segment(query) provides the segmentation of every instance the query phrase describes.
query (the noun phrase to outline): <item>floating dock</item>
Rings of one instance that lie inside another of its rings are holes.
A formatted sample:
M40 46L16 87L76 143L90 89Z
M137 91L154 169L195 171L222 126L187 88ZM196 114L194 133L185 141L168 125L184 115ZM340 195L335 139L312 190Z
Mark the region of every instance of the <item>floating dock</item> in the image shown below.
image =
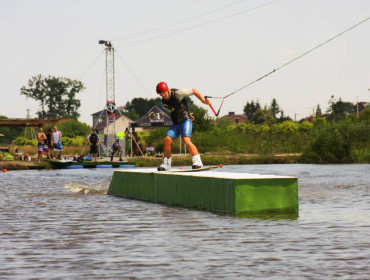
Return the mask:
M234 173L210 171L202 172L158 172L154 169L139 169L134 170L118 170L114 172L108 192L108 194L125 198L134 199L207 210L211 211L237 214L246 213L293 213L298 215L298 179L294 177L267 175L240 173Z
M132 167L136 167L136 163L134 162L120 161L111 162L113 161L81 161L83 162L76 161L72 161L52 160L47 161L50 163L53 169L69 169L90 168L121 168Z

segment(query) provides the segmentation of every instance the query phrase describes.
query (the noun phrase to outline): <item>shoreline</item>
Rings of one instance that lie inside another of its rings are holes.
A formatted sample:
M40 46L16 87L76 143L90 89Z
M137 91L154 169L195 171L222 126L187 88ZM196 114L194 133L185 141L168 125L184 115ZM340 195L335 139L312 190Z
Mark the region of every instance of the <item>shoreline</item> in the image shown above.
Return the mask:
M299 163L303 163L299 160L302 154L271 154L267 155L249 154L203 154L201 156L204 165L216 165L220 164L227 165L252 164L276 164ZM6 161L0 162L0 172L4 169L11 171L16 170L30 170L53 169L49 162L45 161L38 163L35 161L27 161L16 160L12 161ZM160 165L162 161L162 158L154 157L126 157L123 161L134 161L137 167L156 167ZM184 166L191 165L191 156L188 154L185 155L181 154L174 154L172 166ZM109 158L103 158L97 160L99 161L109 161Z
M307 164L321 164L319 163L305 161L300 153L289 153L267 154L216 154L209 153L200 155L204 165L216 165L220 164L225 165L264 164L292 164L296 163ZM50 163L46 161L39 163L36 160L32 161L24 161L16 160L14 161L6 161L0 162L0 172L4 169L11 171L14 170L30 170L53 169ZM156 157L125 157L124 161L136 162L136 167L156 167L160 165L162 161L162 158ZM172 166L191 166L191 156L188 154L172 154ZM108 157L98 159L98 162L103 161L110 161ZM358 162L359 164L364 162Z

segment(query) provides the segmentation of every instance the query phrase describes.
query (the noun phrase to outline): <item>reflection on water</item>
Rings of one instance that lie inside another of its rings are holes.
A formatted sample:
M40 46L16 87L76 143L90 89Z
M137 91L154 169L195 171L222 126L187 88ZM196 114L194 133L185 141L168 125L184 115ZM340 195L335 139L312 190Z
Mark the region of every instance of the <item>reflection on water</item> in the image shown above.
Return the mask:
M259 219L264 220L293 220L298 218L298 214L296 213L263 213L260 212L256 213L241 213L234 215L227 215L230 216L241 218Z
M248 166L226 166L218 172L241 172L299 176L299 192L300 206L299 217L291 217L272 214L263 217L254 215L233 216L168 206L152 203L125 199L104 195L114 170L92 169L41 171L19 171L0 174L0 279L52 278L57 279L120 279L213 279L217 278L242 279L367 279L370 274L370 244L369 240L370 218L370 189L368 172L370 165L252 165Z

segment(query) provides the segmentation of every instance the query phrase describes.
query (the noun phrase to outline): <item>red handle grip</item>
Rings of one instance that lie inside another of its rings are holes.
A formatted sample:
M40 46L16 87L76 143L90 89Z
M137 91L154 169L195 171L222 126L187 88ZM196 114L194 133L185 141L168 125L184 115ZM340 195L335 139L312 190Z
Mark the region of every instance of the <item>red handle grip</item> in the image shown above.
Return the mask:
M211 104L209 104L209 105L216 117L217 117L217 113L216 112ZM205 96L205 98L206 100L208 96Z
M217 113L216 112L211 104L209 104L209 105L216 117L217 117Z

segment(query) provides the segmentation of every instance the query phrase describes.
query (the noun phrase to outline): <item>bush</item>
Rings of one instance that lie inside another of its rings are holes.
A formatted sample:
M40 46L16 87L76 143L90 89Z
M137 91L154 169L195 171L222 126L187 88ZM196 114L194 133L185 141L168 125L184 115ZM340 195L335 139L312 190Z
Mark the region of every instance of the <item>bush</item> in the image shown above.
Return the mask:
M301 122L303 123L299 123L299 131L308 132L312 130L314 126L311 122Z
M37 139L32 139L32 140L22 137L18 137L14 140L13 140L12 144L20 146L30 145L33 146L37 146Z
M358 118L346 118L338 122L326 122L326 118L318 118L312 123L309 122L299 123L288 121L270 126L265 124L259 125L246 122L235 126L231 125L227 120L222 120L210 131L199 131L193 133L193 142L201 153L211 152L224 153L237 153L260 154L283 153L303 153L303 162L327 163L335 163L370 162L370 122L368 121L370 113L366 112ZM159 128L149 133L147 140L152 142L157 151L163 151L163 138L166 132L167 128ZM174 154L179 150L177 142L172 145Z
M370 126L366 123L360 123L358 119L352 119L347 118L337 122L332 122L322 127L315 129L314 138L312 144L305 149L303 156L306 161L322 163L344 163L361 162L368 158L370 147Z
M74 138L78 136L82 136L86 137L90 134L92 130L91 126L88 125L84 123L82 123L76 120L69 120L68 122L62 123L57 124L58 130L62 132L63 141L65 137ZM53 125L49 125L44 128L44 132L46 133L46 132L49 128L53 129Z
M62 142L64 146L73 146L77 147L84 146L86 144L87 140L87 138L83 136L78 136L74 138L64 137L62 137Z
M293 134L297 134L297 133L299 129L299 124L291 121L284 121L284 122L273 125L274 126L270 129L274 132L277 133L284 133Z

